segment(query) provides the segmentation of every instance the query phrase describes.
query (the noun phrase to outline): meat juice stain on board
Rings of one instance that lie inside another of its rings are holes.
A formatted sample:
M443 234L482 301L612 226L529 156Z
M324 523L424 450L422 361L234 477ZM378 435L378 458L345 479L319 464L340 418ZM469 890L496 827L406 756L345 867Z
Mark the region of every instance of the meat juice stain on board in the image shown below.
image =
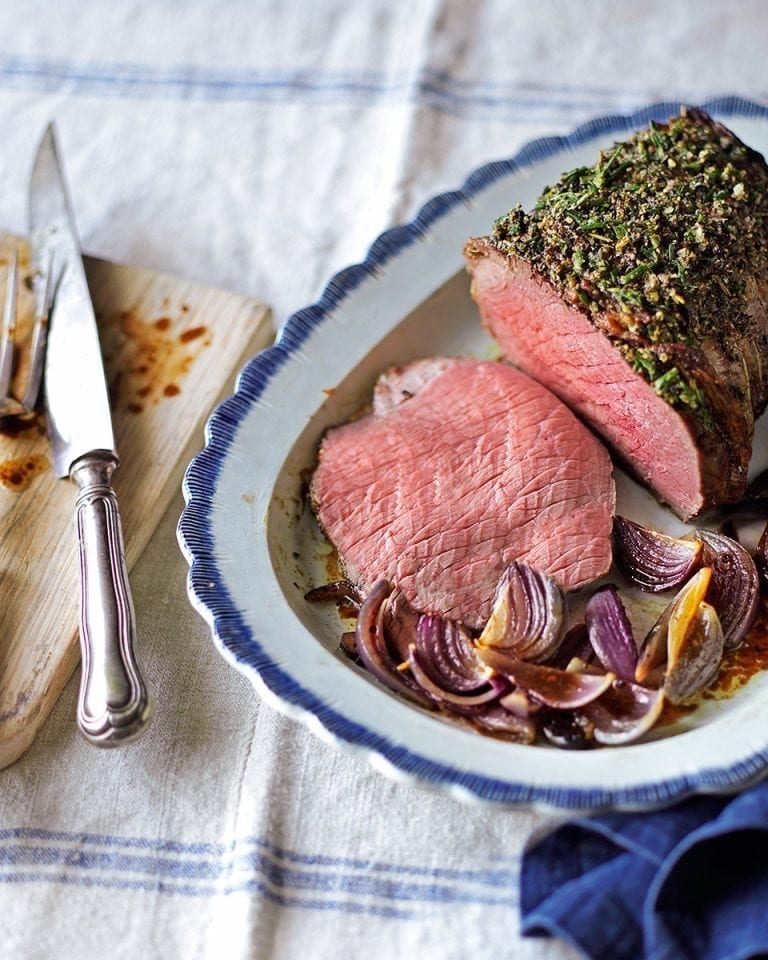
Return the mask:
M183 381L200 352L213 342L213 333L208 326L197 324L190 326L191 310L188 304L181 304L176 317L170 309L153 319L145 319L137 309L121 311L102 327L104 359L108 377L111 402L114 409L123 409L130 414L139 414L149 407L179 396L183 389ZM170 304L166 297L162 307L169 308Z
M50 466L50 460L46 454L29 448L41 443L45 445L43 449L47 449L46 429L43 414L36 414L35 416L23 418L15 417L0 420L0 449L4 453L17 453L0 460L0 485L14 493L20 493L27 489L35 478L46 471ZM28 448L24 455L17 454L20 443Z
M31 453L23 457L7 459L0 462L0 482L6 489L19 493L28 488L34 479L49 468L50 462L45 455Z

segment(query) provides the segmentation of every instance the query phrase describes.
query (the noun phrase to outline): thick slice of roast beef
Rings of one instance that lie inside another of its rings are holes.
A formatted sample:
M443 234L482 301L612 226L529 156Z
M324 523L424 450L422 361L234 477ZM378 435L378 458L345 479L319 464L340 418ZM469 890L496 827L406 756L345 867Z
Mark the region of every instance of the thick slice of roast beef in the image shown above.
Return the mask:
M376 386L372 413L326 432L310 487L311 500L321 526L337 549L348 577L367 591L382 576L396 584L416 611L437 613L477 628L487 620L499 576L514 559L552 574L566 590L579 587L606 573L611 563L610 537L615 500L611 461L602 445L549 390L503 362L442 358L422 361L386 373Z
M689 518L719 504L738 501L745 491L755 418L764 410L768 393L768 168L762 158L702 112L689 110L601 153L594 167L574 169L546 191L529 214L518 207L497 221L491 236L470 240L464 247L474 295L487 328L510 360L558 394L607 440L631 470L682 517Z

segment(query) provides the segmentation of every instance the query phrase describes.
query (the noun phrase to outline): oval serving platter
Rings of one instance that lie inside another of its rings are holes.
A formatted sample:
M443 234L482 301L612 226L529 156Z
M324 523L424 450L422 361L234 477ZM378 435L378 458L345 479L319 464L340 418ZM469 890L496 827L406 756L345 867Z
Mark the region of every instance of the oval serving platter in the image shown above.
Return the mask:
M571 753L543 745L521 746L480 734L400 700L351 662L338 647L342 624L333 605L306 603L304 592L333 577L333 555L318 533L303 496L320 439L327 426L349 419L366 402L377 376L390 365L437 354L495 356L471 300L461 252L466 237L488 233L494 219L518 202L529 209L543 188L570 167L594 162L597 151L654 119L662 122L679 109L678 103L663 103L629 116L600 117L565 137L534 140L510 160L490 164L471 174L460 190L431 199L412 222L385 232L373 245L364 261L334 276L318 302L289 318L276 345L253 358L240 373L235 393L215 409L206 429L206 448L189 464L184 483L186 506L179 525L179 540L190 566L188 584L191 601L209 623L218 649L270 703L340 747L361 752L383 772L447 791L458 798L576 810L641 809L666 805L690 794L735 791L768 773L768 672L757 674L731 699L710 700L647 742ZM768 154L768 109L731 97L701 105L755 149ZM644 490L617 472L618 512L673 534L686 528ZM766 417L761 418L751 472L768 466Z

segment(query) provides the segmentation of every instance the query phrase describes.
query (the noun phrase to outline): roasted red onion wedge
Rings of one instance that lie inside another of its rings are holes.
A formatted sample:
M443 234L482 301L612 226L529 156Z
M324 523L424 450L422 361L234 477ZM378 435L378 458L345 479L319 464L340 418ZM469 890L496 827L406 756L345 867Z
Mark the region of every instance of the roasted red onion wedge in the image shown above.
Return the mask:
M424 691L441 703L466 707L472 707L490 703L509 691L509 683L500 678L490 676L492 672L486 668L486 676L484 684L478 689L470 692L458 693L445 689L436 684L420 662L419 653L414 645L411 650L407 662L415 680Z
M470 636L462 625L435 615L425 614L419 617L415 642L419 667L429 678L433 684L451 693L462 694L476 690L487 683L490 670L478 657Z
M669 631L671 616L676 615L679 621L681 616L679 612L682 606L684 621L690 623L704 598L710 585L712 574L711 568L706 567L699 570L678 593L665 609L649 632L642 645L638 662L635 672L635 681L648 686L657 687L663 683L663 673L661 669L669 657Z
M663 690L650 690L637 684L619 681L603 694L600 699L589 704L579 712L593 725L593 737L599 743L609 745L619 745L629 743L645 735L656 723L664 707L665 694Z
M388 646L393 656L398 663L404 662L407 658L410 645L416 642L418 634L418 622L421 615L410 606L404 593L396 586L385 603L384 625Z
M491 733L520 744L532 744L536 738L537 728L535 721L514 714L497 705L493 705L481 714L472 718L474 723Z
M478 641L481 646L501 649L517 659L536 662L546 660L554 654L560 641L564 615L564 600L562 590L551 577L524 564L512 563L503 574L498 584L493 609Z
M384 617L385 603L392 589L391 584L385 580L379 580L374 586L362 604L356 623L356 646L358 655L365 666L378 680L394 691L411 700L424 705L431 705L431 701L417 688L416 684L399 671L391 656L387 647L384 625Z
M615 549L614 558L622 571L633 584L646 591L657 592L675 588L687 580L700 564L701 546L697 541L673 538L619 516L615 516L613 530Z
M723 534L701 529L689 536L703 543L702 566L712 567L712 578L708 598L717 611L723 631L725 647L731 650L739 645L753 625L759 611L760 591L759 577L756 565L748 551L739 543Z
M621 680L630 681L634 679L638 657L637 648L630 623L616 587L610 583L596 591L586 603L585 616L589 639L594 650L606 670L615 673Z
M676 597L665 609L651 629L642 643L634 678L635 682L655 688L660 686L663 682L663 666L666 661L667 653L667 643L669 620L677 599Z
M501 675L507 678L527 692L531 697L547 706L562 710L575 709L585 705L600 696L616 678L613 674L598 675L566 671L547 666L530 664L516 659L500 651L480 647L477 652L483 661Z
M674 704L679 704L710 684L718 672L722 660L724 645L723 632L715 609L709 603L701 602L689 618L686 604L682 604L671 616L669 628L668 658L663 690L668 700Z
M763 590L768 592L768 527L767 525L761 536L755 551L755 563Z
M324 602L329 601L348 605L354 609L358 609L362 603L364 598L358 587L347 579L342 579L310 589L305 595L305 599L310 602Z

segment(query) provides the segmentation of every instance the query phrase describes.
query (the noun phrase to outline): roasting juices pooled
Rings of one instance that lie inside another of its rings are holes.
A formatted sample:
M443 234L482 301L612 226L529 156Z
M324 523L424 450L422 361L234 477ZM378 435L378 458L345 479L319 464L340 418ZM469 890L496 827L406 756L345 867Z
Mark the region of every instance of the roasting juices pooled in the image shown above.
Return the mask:
M508 359L554 391L604 438L630 471L685 520L714 506L740 501L746 487L755 418L765 409L768 392L768 169L762 157L700 110L685 110L665 124L655 124L600 154L594 166L574 169L544 191L532 212L516 207L497 220L490 235L467 241L465 255L482 319Z
M572 170L544 192L532 212L517 207L497 220L489 236L467 240L464 252L481 318L505 355L501 362L436 357L383 372L375 388L371 412L325 433L309 494L319 524L337 550L345 580L309 591L310 601L332 600L357 614L354 641L347 635L346 652L387 687L409 700L486 733L527 745L544 739L561 748L623 745L642 739L672 711L684 714L724 676L758 618L768 534L754 556L733 537L701 527L680 539L617 515L610 457L594 433L602 436L618 461L685 520L744 497L756 418L768 401L768 170L763 158L700 110L687 110L600 153L594 166ZM650 629L636 630L639 590L657 618Z

